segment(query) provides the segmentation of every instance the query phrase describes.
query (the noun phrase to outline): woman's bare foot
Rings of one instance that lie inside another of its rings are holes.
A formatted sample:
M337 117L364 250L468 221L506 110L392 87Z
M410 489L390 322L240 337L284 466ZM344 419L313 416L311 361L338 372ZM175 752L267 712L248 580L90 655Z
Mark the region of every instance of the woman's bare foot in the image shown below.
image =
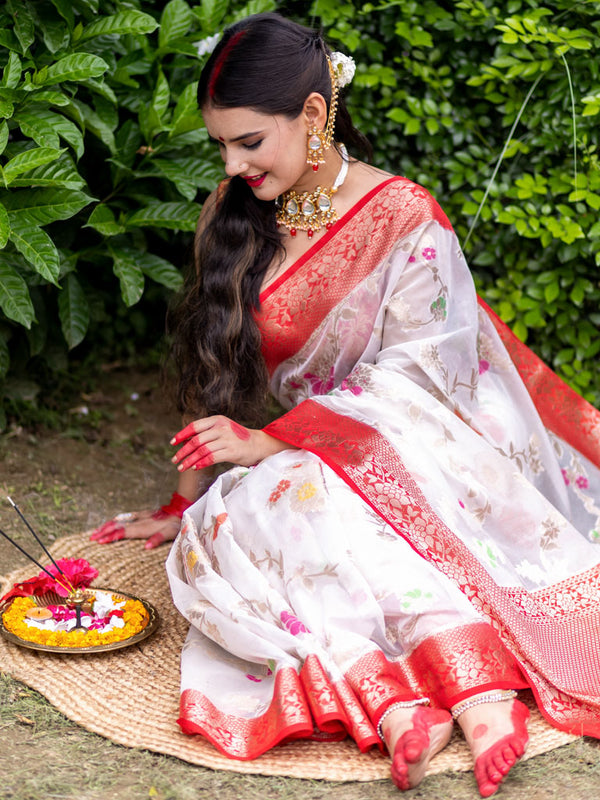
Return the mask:
M524 754L528 742L527 723L529 711L525 705L518 700L508 699L503 701L478 704L460 714L458 720L474 758L474 774L482 797L488 797L494 794L513 766Z
M416 787L424 777L431 758L447 744L451 736L453 723L450 714L446 711L420 707L395 710L387 716L382 726L385 741L392 758L391 776L394 783L400 790L407 790Z

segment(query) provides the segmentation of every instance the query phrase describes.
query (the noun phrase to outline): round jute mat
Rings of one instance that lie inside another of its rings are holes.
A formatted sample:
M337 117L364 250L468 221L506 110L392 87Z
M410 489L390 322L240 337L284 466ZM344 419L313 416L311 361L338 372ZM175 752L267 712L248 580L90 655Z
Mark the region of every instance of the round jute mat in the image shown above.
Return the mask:
M147 600L155 606L161 619L160 627L152 636L138 644L121 650L93 655L64 655L34 651L15 645L0 636L0 670L40 692L65 715L85 728L122 745L168 754L197 765L236 772L342 781L369 781L389 778L389 759L376 751L361 755L351 740L335 743L300 741L278 746L254 761L238 761L227 758L201 737L191 737L181 733L176 723L179 702L179 657L188 624L173 607L164 568L167 548L145 551L141 542L131 541L102 546L91 543L86 533L62 538L50 549L54 557L85 557L100 573L95 584L134 594ZM577 738L551 728L533 707L527 759ZM427 774L447 771L466 771L472 768L469 752L461 735L455 734L449 746L433 759ZM0 579L0 596L14 583L38 573L36 568L26 567Z

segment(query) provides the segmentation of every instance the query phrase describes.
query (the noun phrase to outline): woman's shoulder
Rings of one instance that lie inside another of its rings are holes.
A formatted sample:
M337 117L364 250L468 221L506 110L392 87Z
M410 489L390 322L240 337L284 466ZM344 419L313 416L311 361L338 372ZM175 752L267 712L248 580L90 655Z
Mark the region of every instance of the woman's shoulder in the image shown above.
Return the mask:
M355 173L356 187L358 191L358 197L363 200L368 199L379 205L384 206L392 215L409 213L416 224L436 219L444 227L450 228L451 224L437 201L428 189L408 178L378 169L362 162L357 162Z

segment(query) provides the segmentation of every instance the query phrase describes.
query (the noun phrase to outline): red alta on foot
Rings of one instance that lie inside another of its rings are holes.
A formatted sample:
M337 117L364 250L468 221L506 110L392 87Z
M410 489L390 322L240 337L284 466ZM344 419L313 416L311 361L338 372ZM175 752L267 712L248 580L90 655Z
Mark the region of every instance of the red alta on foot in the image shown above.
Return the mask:
M402 734L395 746L391 771L391 776L394 783L400 790L408 790L418 785L424 776L428 765L432 757L446 745L450 737L452 728L452 718L446 711L419 707L411 718L412 728Z
M489 797L495 793L506 776L514 765L524 754L528 740L528 734L526 724L529 717L529 710L521 701L514 700L511 715L511 719L514 729L513 733L505 736L490 747L475 760L474 771L481 797Z

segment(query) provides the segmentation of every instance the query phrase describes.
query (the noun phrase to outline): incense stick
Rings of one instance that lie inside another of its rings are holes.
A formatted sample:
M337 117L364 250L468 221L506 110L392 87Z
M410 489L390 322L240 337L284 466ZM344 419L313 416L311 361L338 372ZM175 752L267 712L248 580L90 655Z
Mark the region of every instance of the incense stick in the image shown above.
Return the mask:
M67 584L71 585L71 590L75 587L72 587L71 582L59 566L50 553L35 531L25 517L17 505L9 495L7 499L22 520L28 528L36 540L50 559L59 573L65 578Z
M0 528L0 534L3 536L12 544L24 555L56 582L60 584L62 588L66 590L70 593L73 591L73 587L65 586L63 582L57 576L52 574L49 570L44 567L32 556L6 533ZM70 583L70 581L66 580Z

